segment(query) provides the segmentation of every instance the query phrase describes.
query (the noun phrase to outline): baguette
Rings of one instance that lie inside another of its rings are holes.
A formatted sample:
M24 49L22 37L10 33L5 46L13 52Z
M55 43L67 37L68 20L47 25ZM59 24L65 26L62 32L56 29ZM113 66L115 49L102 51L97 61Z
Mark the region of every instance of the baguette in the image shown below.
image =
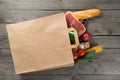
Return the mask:
M73 15L78 19L87 19L95 17L99 15L100 15L101 11L98 9L88 9L90 10L86 10L73 12Z

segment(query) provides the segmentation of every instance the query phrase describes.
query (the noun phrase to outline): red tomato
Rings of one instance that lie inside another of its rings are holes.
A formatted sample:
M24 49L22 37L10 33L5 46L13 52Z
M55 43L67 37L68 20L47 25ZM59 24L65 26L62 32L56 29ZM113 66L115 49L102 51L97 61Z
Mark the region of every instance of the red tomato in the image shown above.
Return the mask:
M86 53L86 51L84 50L82 50L78 53L80 57L84 56Z
M79 58L79 54L75 52L74 54L73 52L73 56L74 60L77 60Z
M75 56L73 57L75 61L76 60L78 59L78 56Z
M83 42L84 41L89 41L90 37L91 36L89 32L86 32L81 36Z

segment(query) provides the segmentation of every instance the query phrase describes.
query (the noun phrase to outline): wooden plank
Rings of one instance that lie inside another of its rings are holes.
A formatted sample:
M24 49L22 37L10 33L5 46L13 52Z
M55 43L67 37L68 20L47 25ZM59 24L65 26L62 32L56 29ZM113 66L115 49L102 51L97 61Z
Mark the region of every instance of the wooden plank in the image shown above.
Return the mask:
M91 45L95 45L98 44L103 46L103 48L120 48L120 36L92 36L92 38L90 40ZM0 35L0 45L1 43L0 48L9 48L8 37L7 35Z
M78 75L74 77L73 76L73 80L119 80L120 78L120 76L118 75Z
M120 10L120 4L119 6L120 0L68 0L70 1L64 0L42 0L44 1L36 0L0 0L0 22L3 23L7 23L23 21L36 18L53 14L61 12L64 12L68 10L75 10L93 8L99 8L103 11L101 16L93 19L89 19L90 23L88 27L88 31L89 31L94 35L99 35L97 36L93 36L92 40L93 44L100 44L105 48L120 48L120 31L119 27L120 17L119 18ZM99 80L97 79L104 80L119 80L120 78L120 62L119 55L120 49L105 49L102 54L99 54L94 57L94 61L89 63L82 64L67 68L57 69L46 71L32 73L21 75L17 75L14 73L14 69L12 61L12 57L9 49L0 49L0 80L39 80L37 79L46 80L95 80ZM5 24L0 24L0 48L9 48L8 40L5 27ZM106 36L108 35L114 35L112 36ZM98 36L100 35L105 35L103 36Z
M11 52L10 49L0 49L0 60L12 60Z
M28 20L37 18L50 15L62 12L67 12L65 11L44 11L34 10L36 11L32 10L9 10L5 11L0 11L0 22L2 23L3 21L3 23L7 22L8 23L15 22L19 22ZM120 11L118 10L102 10L102 14L100 16L89 20L91 22L105 22L103 23L112 22L120 22L120 15L119 17Z
M3 74L5 75L10 74L15 74L14 68L12 60L0 60L0 75ZM39 74L44 75L42 74L49 75L54 74L52 75L57 74L71 74L71 72L72 70L73 72L73 67L68 67L66 68L62 68L50 70L42 71L37 72L27 73L28 74ZM71 70L71 71L70 71L70 70Z
M103 23L105 22L101 23L95 23L89 22L89 24L87 28L88 31L93 35L120 35L120 26L119 28L120 23Z
M42 80L99 80L97 79L104 80L119 80L120 78L120 76L118 75L80 75L70 76L72 75L68 76L64 76L66 75L60 76L62 75L58 76L60 75L55 76L51 76L47 75L49 76L44 75L40 76L42 75L5 75L1 77L0 78L2 80L39 80L37 79Z
M52 1L46 0L42 1L42 2L38 0L22 0L18 1L14 0L0 0L2 2L10 2L10 1L14 3L28 3L26 2L31 3L31 2L34 3L41 3L39 2L43 3L44 1L44 3L51 2L60 2L65 3L69 2L68 3L81 2L89 2L94 3L92 2L97 3L95 2L100 3L104 3L102 2L106 3L105 2L109 3L113 3L111 2L116 3L120 2L119 0L102 0L98 1L94 0L75 0L77 1L71 0L67 1L65 0L59 0L61 1L55 0L50 0Z
M109 23L105 23L103 22L99 23L89 22L89 24L87 28L88 31L93 35L120 35L120 26L119 28L120 23L119 22L113 23L115 22ZM0 26L0 35L7 34L6 28L6 24L5 23L1 23Z
M68 0L45 0L41 1L39 0L20 0L18 1L14 0L1 0L0 7L1 7L0 10L6 10L10 9L8 10L15 9L34 9L35 11L35 9L39 10L37 9L42 10L54 10L63 9L61 10L66 9L84 9L93 8L108 9L120 9L120 4L119 6L120 1L118 0L72 0L66 1Z
M0 35L7 34L6 25L7 24L1 23L0 24Z
M0 48L9 48L8 37L7 35L0 35Z
M38 75L36 74L47 75L57 75L55 74L60 75L68 75L83 74L116 74L120 75L120 69L119 65L120 67L120 62L106 62L94 61L92 62L86 63L78 65L76 65L73 67L69 67L56 69L50 70L42 71L27 73L25 74L34 74ZM9 74L15 74L14 67L12 63L12 61L0 61L1 65L0 64L1 69L0 70L0 74L6 74L4 75Z
M49 76L43 75L44 76L38 75L6 75L2 76L0 75L1 76L0 79L3 80L71 80L72 76L51 76L47 75Z
M111 62L120 62L120 57L119 59L120 53L120 49L103 49L103 52L102 53L95 56L94 60L95 60L99 61L97 60L102 61L104 62L104 61L108 62L106 61ZM0 49L0 60L12 60L12 58L11 54L10 49ZM113 55L114 55L114 56L113 57Z
M120 48L119 44L120 46L120 39L119 41L120 36L92 36L91 40L90 38L91 47L93 44L93 46L97 44L103 46L103 48Z
M44 75L43 74L47 75L56 74L63 74L61 75L68 74L66 75L70 74L69 75L73 74L71 75L80 74L120 74L120 57L119 59L120 53L119 55L120 49L104 49L104 51L100 54L96 55L93 60L93 62L86 63L80 64L75 65L74 67L70 67L64 68L56 69L45 71L30 73L27 74L40 74ZM0 74L15 74L14 69L14 68L11 56L9 49L0 49Z

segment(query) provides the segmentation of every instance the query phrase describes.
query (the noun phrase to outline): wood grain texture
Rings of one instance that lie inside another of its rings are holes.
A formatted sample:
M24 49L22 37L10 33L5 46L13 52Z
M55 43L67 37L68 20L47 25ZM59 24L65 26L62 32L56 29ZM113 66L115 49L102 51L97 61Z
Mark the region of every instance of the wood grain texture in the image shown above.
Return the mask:
M21 10L25 9L29 9L32 10L30 9L34 10L32 9L37 10L61 10L68 9L66 10L75 9L84 9L93 8L108 9L120 9L119 0L68 0L70 1L66 0L41 0L43 1L39 0L1 0L0 3L0 8L1 6L0 10L9 10L13 9L11 10L16 9L14 10L18 9L16 10L21 9L19 10L23 9Z
M94 60L101 61L102 61L105 62L103 61L108 62L120 62L120 57L119 59L120 53L120 49L103 49L103 52L99 54L97 54L94 58ZM10 50L11 49L0 49L0 59L1 61L4 60L2 61L7 60L12 60L12 56Z
M97 79L102 80L119 80L119 75L78 75L74 77L72 77L72 80L99 80Z
M120 0L0 0L0 80L120 80L120 30ZM10 52L8 41L7 32L5 26L6 24L11 23L19 22L33 19L58 13L69 11L67 10L73 11L86 9L90 9L91 8L98 8L102 10L102 14L98 17L91 19L87 20L89 21L89 26L88 24L87 30L93 35L90 41L92 45L99 44L103 46L105 48L102 53L95 56L93 62L86 63L82 64L78 64L73 67L49 70L45 71L29 73L21 75L16 75L14 71L13 61L12 60L12 56Z
M106 22L100 23L101 22L95 23L89 22L89 24L87 28L88 31L93 35L110 35L108 36L112 35L110 36L115 35L120 35L120 26L119 28L120 24L119 22L114 23L114 22L109 23L111 22L105 23Z
M113 75L118 74L120 75L120 57L119 59L120 53L119 55L120 49L103 49L105 50L101 53L97 55L93 58L93 62L86 63L80 64L75 65L74 67L70 67L57 69L50 70L37 72L29 73L26 74L32 74L36 75L34 74L39 75L37 74L41 75L39 74L44 75L70 75L83 74L81 75L86 74L115 74ZM0 71L0 75L2 74L6 75L11 74L15 74L14 69L13 63L10 51L8 50L10 49L0 49L0 54L1 52L0 57L1 55L0 60L0 65L1 63L0 68L1 68Z
M119 28L120 22L114 22L116 23L113 22L109 23L111 22L106 23L104 22L100 22L102 23L98 22L97 23L95 22L89 22L89 26L88 24L87 29L92 35L120 35L120 26ZM8 34L7 33L6 28L6 24L5 23L1 23L0 26L0 35Z
M37 79L42 80L99 80L97 79L106 80L119 80L119 75L83 75L69 76L70 75L66 76L60 76L62 75L58 76L48 76L34 75L6 75L8 76L4 76L0 77L1 80L39 80Z
M92 36L92 38L90 40L91 45L97 45L98 44L103 46L103 48L120 48L120 36ZM0 48L9 48L8 36L6 35L0 35L0 45L1 43Z
M27 73L25 74L30 74L39 75L37 74L41 75L39 74L44 75L71 75L82 74L80 75L85 74L113 74L120 75L120 64L119 64L120 62L102 62L93 60L93 62L86 63L78 65L76 65L73 67L69 67L56 69L44 71L33 72L31 73ZM0 71L0 75L15 74L14 69L14 67L12 61L0 61L1 65L0 64L1 69Z
M3 23L8 23L19 22L33 19L38 18L45 16L46 16L62 12L67 12L65 11L46 11L32 10L7 10L5 11L0 11L0 22ZM111 22L109 23L114 22L120 22L120 15L119 17L120 11L118 10L102 10L102 12L100 16L95 18L89 19L89 22L105 22L103 23L107 22L105 23Z

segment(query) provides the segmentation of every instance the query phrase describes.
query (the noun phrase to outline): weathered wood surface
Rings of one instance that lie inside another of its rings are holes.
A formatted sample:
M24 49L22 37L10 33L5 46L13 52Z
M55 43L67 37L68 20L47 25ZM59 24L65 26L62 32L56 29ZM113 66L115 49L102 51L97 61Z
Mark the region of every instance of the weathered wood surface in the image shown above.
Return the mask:
M94 22L89 22L89 24L87 28L88 31L93 35L118 35L119 36L120 35L120 31L119 26L120 28L120 23L118 22L110 22L112 23L108 22L109 23L101 22L103 23L97 22L98 23ZM7 34L6 27L7 24L3 23L1 23L0 26L0 35L2 35Z
M120 80L120 30L120 0L0 0L0 80L99 80L97 79L104 80ZM103 45L104 49L102 53L95 56L92 62L76 65L73 67L64 68L51 70L46 71L36 72L20 75L16 75L14 71L14 69L11 52L9 47L7 33L6 28L6 24L29 20L49 15L54 14L61 12L65 12L68 10L74 11L79 10L88 9L90 8L98 8L102 10L102 15L93 19L89 19L89 24L87 28L88 30L92 35L91 41L92 45L98 44Z
M99 80L97 79L106 80L120 80L119 77L119 75L83 75L71 76L67 75L63 76L59 75L60 76L56 75L58 76L48 76L34 75L8 75L6 76L2 76L2 78L0 78L2 80L39 80L37 79L42 80Z
M91 44L96 45L94 44L99 44L103 46L105 48L120 48L120 36L92 36L91 41L90 40ZM0 48L9 48L8 38L7 35L0 35L0 45L1 43Z
M60 10L58 9L62 10L60 9L64 10L63 9L67 10L72 9L78 9L76 10L81 9L95 8L106 9L111 9L109 10L114 9L120 9L119 0L68 0L70 1L66 0L41 0L43 1L39 0L0 0L0 2L1 6L0 4L1 9L0 10L11 9L9 10L13 9L17 10L15 9L27 9L32 10L30 9L35 10Z
M18 22L32 19L41 17L54 14L62 12L67 12L62 10L63 11L46 11L32 10L6 10L4 11L0 11L0 20L1 24L2 22L6 23L5 22L9 23L14 22ZM112 23L110 22L120 22L120 15L119 17L120 11L118 10L102 10L102 14L100 16L89 20L91 22L100 22L98 23L104 22L108 23L108 22Z
M119 59L120 53L119 54L120 50L120 49L104 49L102 53L98 54L94 57L95 62L96 60L106 62L120 62L120 57ZM0 61L11 61L12 59L12 58L11 54L10 49L0 49ZM113 57L113 55L114 55L114 56ZM111 60L111 58L112 58L112 59Z
M94 57L93 62L86 63L78 65L76 65L73 67L64 68L51 70L47 71L43 71L39 72L29 73L30 74L39 75L37 74L41 75L39 74L44 75L65 75L63 74L68 75L83 74L118 74L116 75L120 74L120 69L119 65L120 61L119 55L120 57L119 51L120 53L120 49L104 49L104 51L100 54L99 54ZM11 56L10 50L8 49L0 49L0 65L1 63L0 68L1 68L0 71L0 75L3 74L7 75L7 74L11 75L10 74L14 75L15 74L14 72L14 68Z

